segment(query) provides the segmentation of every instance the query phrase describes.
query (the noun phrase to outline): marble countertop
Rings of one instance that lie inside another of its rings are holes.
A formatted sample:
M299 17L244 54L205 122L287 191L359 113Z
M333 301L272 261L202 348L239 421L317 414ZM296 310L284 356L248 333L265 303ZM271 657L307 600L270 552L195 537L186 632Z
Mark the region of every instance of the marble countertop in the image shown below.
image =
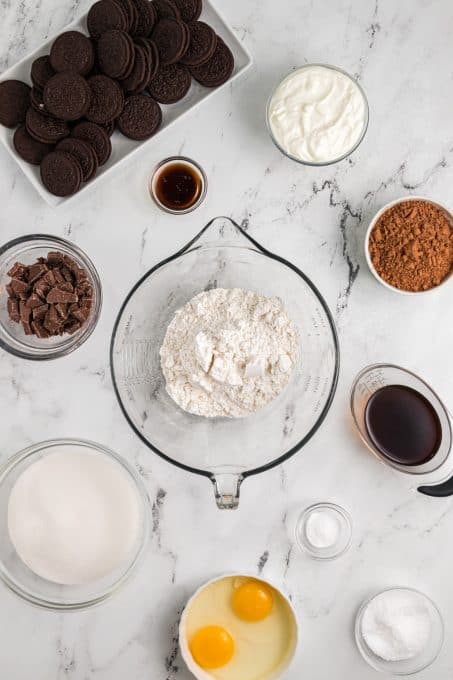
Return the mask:
M291 595L302 625L302 642L297 660L287 678L371 680L377 675L359 657L352 635L354 616L361 602L376 591L395 584L419 588L435 599L445 617L447 640L453 635L451 501L425 498L415 493L406 478L392 473L365 451L351 425L348 394L355 374L368 363L389 361L409 367L422 375L453 405L451 286L422 299L393 295L378 284L368 272L363 253L363 236L370 218L385 202L404 195L421 194L451 204L453 146L453 72L451 64L453 13L448 0L328 0L322 3L311 0L230 0L221 10L254 57L254 65L240 81L218 93L88 193L57 209L48 208L4 151L0 154L1 241L32 232L46 232L72 239L92 256L103 282L105 300L102 316L93 337L71 356L52 363L29 363L0 353L1 461L33 442L63 436L89 438L111 446L136 465L145 480L152 503L152 534L146 560L131 582L107 604L85 613L62 615L33 609L0 587L0 675L11 680L146 680L189 680L177 650L177 619L186 598L202 581L224 571L257 571L281 584ZM218 512L209 481L174 468L145 449L126 423L115 400L107 361L111 327L125 294L143 272L187 242L211 217L230 214L264 245L293 261L321 288L335 317L341 341L342 363L338 392L326 421L309 445L283 466L245 481L237 512ZM372 114L365 141L349 160L323 169L303 168L283 158L270 142L264 125L263 108L273 84L292 67L309 61L333 63L358 76L367 93ZM0 0L0 68L1 72L87 9L90 1ZM197 159L207 171L211 185L205 205L191 215L175 218L159 213L145 194L145 183L153 166L160 158L182 152ZM320 565L298 552L293 539L294 519L302 508L317 500L335 501L351 510L355 531L351 550L340 560ZM420 674L421 680L447 680L453 676L453 648L447 643L434 667Z

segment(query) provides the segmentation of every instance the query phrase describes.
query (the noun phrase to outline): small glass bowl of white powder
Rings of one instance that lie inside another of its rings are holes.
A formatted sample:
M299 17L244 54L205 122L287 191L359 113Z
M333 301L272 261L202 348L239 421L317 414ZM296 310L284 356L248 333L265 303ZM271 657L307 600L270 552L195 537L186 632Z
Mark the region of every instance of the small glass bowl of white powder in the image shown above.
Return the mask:
M295 528L296 542L301 549L315 559L324 560L329 560L337 558L346 552L350 546L352 535L352 522L349 514L344 508L332 503L324 502L308 506L301 514Z
M149 498L138 473L124 459L106 447L87 441L66 439L42 442L16 454L0 468L0 578L16 595L33 604L47 609L66 611L85 608L104 602L129 578L144 552L149 531Z
M400 587L385 590L366 601L358 611L355 627L355 636L358 649L369 665L378 671L396 676L405 676L417 673L429 667L437 658L442 647L444 636L444 627L442 617L437 607L432 600L422 593L414 589Z

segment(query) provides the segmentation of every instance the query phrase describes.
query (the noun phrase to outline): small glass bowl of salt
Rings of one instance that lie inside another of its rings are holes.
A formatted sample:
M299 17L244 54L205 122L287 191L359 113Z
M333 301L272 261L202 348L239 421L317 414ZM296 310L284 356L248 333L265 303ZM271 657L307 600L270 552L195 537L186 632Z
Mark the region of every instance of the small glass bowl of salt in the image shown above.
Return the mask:
M323 502L308 506L301 514L298 520L295 531L296 539L299 548L315 559L324 560L332 560L344 554L350 546L352 535L352 523L349 513L343 508L333 503Z

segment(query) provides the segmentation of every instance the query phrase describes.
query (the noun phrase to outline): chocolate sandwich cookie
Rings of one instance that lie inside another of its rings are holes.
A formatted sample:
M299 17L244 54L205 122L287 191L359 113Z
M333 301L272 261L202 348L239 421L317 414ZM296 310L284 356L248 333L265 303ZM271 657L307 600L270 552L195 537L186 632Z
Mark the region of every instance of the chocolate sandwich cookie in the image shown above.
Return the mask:
M138 38L136 42L142 47L146 50L149 58L150 66L150 71L148 83L154 78L158 70L159 66L159 55L156 44L149 38Z
M180 12L178 8L173 0L153 0L153 4L156 10L157 15L158 19L171 18L181 20L181 16Z
M54 195L62 197L70 196L79 190L82 182L82 171L79 163L75 157L70 154L60 151L53 151L44 157L40 169L42 182L47 190Z
M97 47L98 62L101 70L104 74L112 78L119 79L127 77L132 70L134 62L134 57L133 42L130 36L126 32L119 30L109 30L101 35L98 42Z
M111 121L101 126L105 131L109 137L111 137L116 127L116 121Z
M45 156L52 151L53 147L52 145L45 144L34 139L28 132L24 124L16 129L13 139L14 147L19 156L27 162L34 165L39 165Z
M118 2L115 0L100 0L92 5L88 13L87 20L87 28L90 35L96 40L104 33L111 30L129 30L130 26L129 18L123 2Z
M117 82L105 75L101 74L89 78L87 82L91 92L91 96L90 105L86 114L86 118L90 121L99 124L105 124L117 118L124 106L124 97L122 89Z
M134 95L127 98L125 102L125 106L122 113L118 119L118 127L123 134L127 137L139 141L144 140L152 136L158 129L162 120L162 113L160 107L157 102L145 95Z
M83 76L88 74L93 67L94 63L95 53L93 45L90 39L83 34L77 31L68 31L57 37L52 46L50 54L50 62L51 66L55 72L71 71L79 74Z
M167 19L161 19L156 25L151 36L157 47L161 64L167 64L175 63L183 57L188 45L188 37L185 26L182 22L169 18Z
M125 79L121 81L122 86L125 92L129 94L141 92L146 86L149 81L145 81L146 72L149 79L150 69L149 56L145 49L138 44L134 46L135 55L134 66L130 75ZM140 91L139 86L144 82L143 86Z
M149 85L148 90L152 97L161 104L172 104L182 99L187 93L190 88L191 82L191 75L189 69L182 64L172 64L170 65L161 65L156 75Z
M217 37L217 45L214 54L207 62L200 66L190 68L193 77L202 85L206 87L217 87L228 81L234 69L234 58L232 52L220 37Z
M133 3L137 11L138 16L136 25L134 27L134 31L133 33L134 37L145 37L149 36L157 20L157 13L152 3L147 0L132 0Z
M7 80L0 83L0 124L12 128L23 122L25 119L27 111L30 105L30 98L31 88L24 82L17 80Z
M188 50L180 62L188 66L200 66L208 61L213 55L215 51L217 43L217 35L211 26L201 21L196 21L188 24L190 39Z
M103 127L91 122L85 121L76 125L72 132L72 136L85 141L92 146L97 156L99 165L103 165L109 158L112 150L111 141L106 131Z
M69 129L66 123L51 116L41 113L30 107L27 112L26 117L26 126L27 130L32 137L41 142L48 144L54 144L69 135Z
M202 0L173 0L180 12L181 18L184 22L189 23L195 21L200 17L202 10Z
M41 90L43 90L47 82L55 73L50 63L50 57L47 55L38 58L32 63L31 72L31 79L34 86Z
M116 3L121 6L125 13L127 20L127 25L124 30L130 33L136 19L136 14L134 5L132 0L115 0Z
M44 88L43 97L43 101L46 108L53 116L65 121L70 121L77 120L85 114L90 106L91 92L86 80L81 76L74 72L67 71L67 72L58 73L49 80Z
M43 100L42 92L34 86L31 91L30 98L30 102L32 107L37 111L41 113L46 114L46 113L50 115L45 106Z
M81 167L82 173L82 180L85 182L90 180L95 174L99 165L96 154L92 146L86 141L72 137L68 137L57 144L56 151L68 153L77 159Z

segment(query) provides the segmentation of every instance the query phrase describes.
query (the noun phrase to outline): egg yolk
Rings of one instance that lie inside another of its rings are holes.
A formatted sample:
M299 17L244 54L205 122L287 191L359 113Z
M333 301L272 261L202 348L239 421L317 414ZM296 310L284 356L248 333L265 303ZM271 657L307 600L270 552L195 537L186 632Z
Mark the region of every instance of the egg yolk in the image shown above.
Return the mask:
M219 668L225 665L230 661L234 654L234 640L227 630L219 626L211 625L201 628L196 632L189 645L191 653L194 659L199 666L204 669L212 669Z
M244 583L234 590L232 601L232 607L236 615L242 620L249 622L257 622L266 618L271 612L273 605L273 596L271 588L261 582L255 580L251 580Z

